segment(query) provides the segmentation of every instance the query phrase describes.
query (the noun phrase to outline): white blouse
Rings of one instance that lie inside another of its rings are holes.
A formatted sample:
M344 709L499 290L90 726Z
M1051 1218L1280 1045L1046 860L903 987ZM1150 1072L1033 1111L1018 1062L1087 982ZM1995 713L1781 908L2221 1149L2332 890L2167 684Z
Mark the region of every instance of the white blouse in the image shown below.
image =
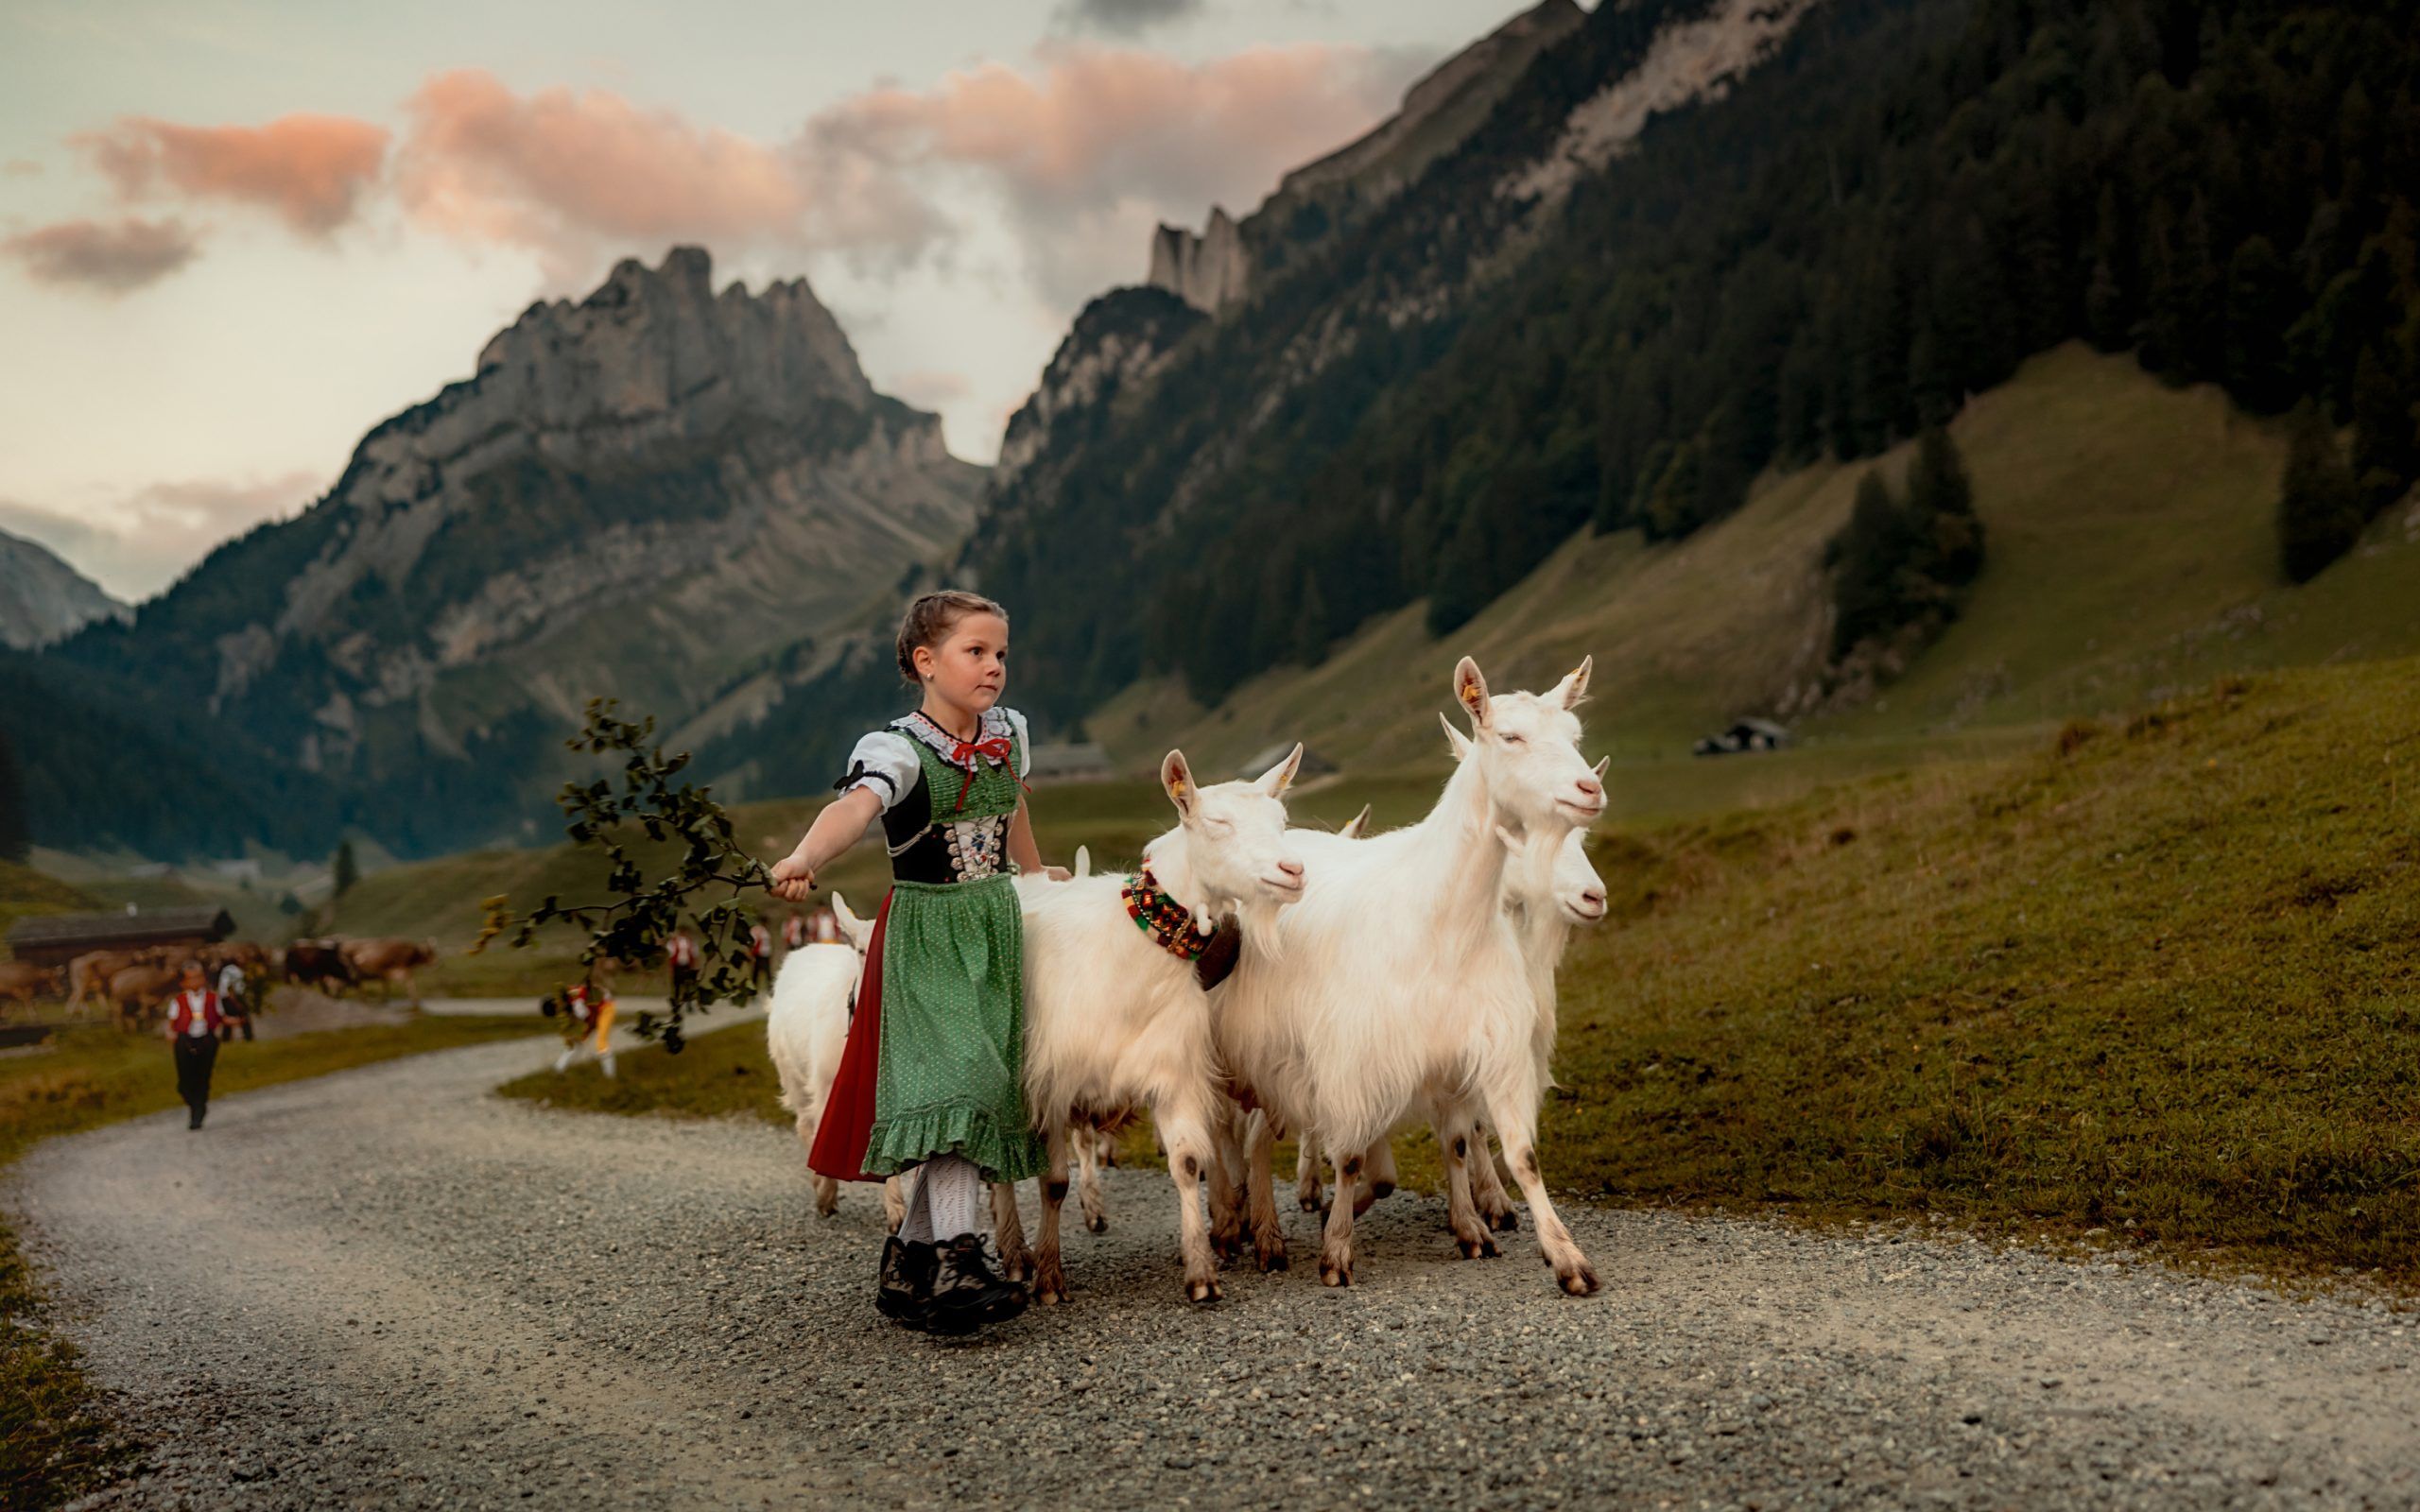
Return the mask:
M912 734L908 730L926 731L933 730L925 720L912 717L897 725L864 735L850 753L849 769L859 774L842 789L843 793L869 786L881 798L881 812L886 813L914 789L921 773L921 764L913 744L920 737L946 756L949 748L939 743L944 738L938 732ZM1026 718L1014 710L996 706L981 717L978 739L1012 733L1017 752L1016 773L1021 779L1029 772L1031 747Z

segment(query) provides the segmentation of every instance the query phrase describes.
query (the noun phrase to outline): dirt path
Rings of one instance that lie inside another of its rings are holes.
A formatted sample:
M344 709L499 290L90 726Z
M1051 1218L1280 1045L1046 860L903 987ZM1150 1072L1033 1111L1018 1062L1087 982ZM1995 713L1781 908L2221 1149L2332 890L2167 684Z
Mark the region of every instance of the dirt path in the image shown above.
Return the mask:
M197 1136L168 1114L51 1143L24 1161L5 1190L98 1379L155 1446L139 1476L95 1500L124 1506L786 1506L832 1504L1334 1505L2412 1505L2420 1503L2420 1324L2375 1307L2303 1302L2142 1266L2085 1265L1965 1244L1808 1237L1760 1224L1580 1211L1569 1214L1607 1289L1587 1302L1559 1297L1523 1234L1503 1261L1459 1262L1434 1204L1392 1197L1367 1221L1359 1286L1331 1293L1309 1272L1228 1276L1228 1300L1203 1311L1179 1301L1167 1188L1153 1173L1115 1174L1110 1235L1070 1234L1076 1300L970 1343L944 1343L891 1331L869 1306L879 1211L869 1188L851 1189L836 1220L814 1219L793 1141L769 1128L549 1114L485 1093L550 1057L551 1040L424 1056L225 1100Z

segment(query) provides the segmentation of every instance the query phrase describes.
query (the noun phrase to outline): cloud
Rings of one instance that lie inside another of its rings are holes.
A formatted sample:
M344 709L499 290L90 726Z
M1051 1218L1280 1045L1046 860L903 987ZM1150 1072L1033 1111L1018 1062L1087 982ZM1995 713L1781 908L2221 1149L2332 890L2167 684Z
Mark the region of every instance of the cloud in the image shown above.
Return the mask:
M1206 9L1206 0L1067 0L1053 12L1052 25L1062 31L1088 31L1132 37L1157 26L1192 19Z
M0 528L43 543L117 597L133 602L154 595L196 565L212 548L265 520L289 515L322 490L325 480L313 472L294 472L268 478L183 480L159 483L78 509L73 516L54 508L0 498Z
M1392 50L1318 44L1258 48L1194 65L1141 49L1073 43L1046 46L1031 74L994 61L947 75L928 89L887 88L863 93L814 116L802 134L797 154L864 181L884 181L933 200L957 189L951 180L971 175L1003 196L1035 283L1061 304L1098 290L1107 276L1127 282L1140 272L1152 220L1199 220L1213 202L1249 210L1286 171L1345 143L1387 114L1427 58Z
M192 260L199 250L199 238L179 220L149 221L130 217L110 223L84 219L56 223L0 239L0 254L16 260L34 282L115 297L137 290L168 276Z
M366 193L375 185L384 164L389 132L373 123L344 116L296 113L259 126L193 127L148 117L124 117L107 130L80 133L69 139L130 202L173 196L190 201L223 200L269 210L299 236L324 238L354 217Z
M774 146L689 121L672 112L644 109L609 91L554 88L521 97L482 69L460 69L434 76L406 103L411 124L397 158L397 188L407 215L422 228L460 240L511 245L536 250L558 283L584 277L608 252L680 240L703 242L727 254L749 246L839 246L881 242L905 250L930 240L942 224L931 210L860 174L861 163L815 164Z
M970 396L973 386L964 374L951 370L919 369L899 374L885 386L887 391L922 409L936 410Z

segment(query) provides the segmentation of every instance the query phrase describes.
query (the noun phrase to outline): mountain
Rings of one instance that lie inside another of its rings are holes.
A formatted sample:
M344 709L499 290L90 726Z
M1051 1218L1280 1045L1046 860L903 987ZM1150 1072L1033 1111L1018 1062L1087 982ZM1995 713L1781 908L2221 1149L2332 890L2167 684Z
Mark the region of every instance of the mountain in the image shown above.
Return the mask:
M35 647L59 639L95 620L127 618L131 611L42 544L0 531L0 644L22 649Z
M265 525L220 548L128 625L90 628L40 659L54 691L72 678L138 723L174 688L239 765L323 788L337 814L400 850L422 851L518 832L573 766L560 745L596 695L679 721L730 699L768 665L813 662L817 639L853 626L905 571L955 549L973 517L985 472L946 453L938 419L873 390L840 328L802 280L715 291L707 252L681 247L653 269L627 260L583 301L535 303L480 351L475 374L372 429L329 493L294 520ZM97 833L95 816L63 815L50 844ZM28 765L75 760L26 739ZM126 835L136 850L174 850L166 836Z
M1149 307L1120 290L1081 316L1051 369L1115 375L1095 391L1046 377L965 547L944 576L999 596L1015 614L1019 704L1049 729L1088 731L1162 699L1224 723L1240 688L1329 661L1403 617L1423 642L1490 616L1545 563L1644 549L1639 570L1596 589L1676 606L1677 552L1784 477L1879 458L2007 385L2031 357L2080 341L2171 385L2214 385L2241 418L2308 407L2334 459L2312 496L2329 540L2348 544L2420 474L2420 5L1927 0L1631 0L1543 42L1479 120L1406 178L1272 261L1239 221L1194 242L1162 236L1161 287L1203 318L1136 320ZM760 791L805 791L836 768L835 739L895 697L868 648L766 714L788 775ZM1824 669L1796 660L1808 627L1790 618L1785 644L1737 659L1765 682L1723 685L1734 708L1781 708ZM1775 581L1821 589L1823 538ZM2273 498L2274 473L2239 481Z
M1341 149L1285 175L1277 190L1239 223L1214 206L1203 232L1162 224L1150 244L1149 284L1176 294L1200 310L1214 313L1247 297L1251 289L1363 219L1415 180L1429 163L1468 138L1522 77L1536 56L1582 26L1585 15L1572 0L1545 0L1438 65L1410 87L1396 113Z

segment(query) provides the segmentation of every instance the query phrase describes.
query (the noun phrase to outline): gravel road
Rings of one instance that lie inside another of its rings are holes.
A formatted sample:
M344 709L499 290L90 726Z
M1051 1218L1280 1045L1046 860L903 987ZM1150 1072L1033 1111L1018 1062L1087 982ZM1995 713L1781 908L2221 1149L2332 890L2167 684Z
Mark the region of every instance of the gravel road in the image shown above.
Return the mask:
M49 1143L4 1188L97 1377L150 1447L136 1476L92 1499L96 1506L413 1506L1083 1505L2420 1505L2420 1318L2342 1301L2306 1302L2141 1265L2082 1263L1958 1242L1807 1236L1773 1225L1579 1209L1567 1214L1606 1286L1588 1301L1557 1296L1524 1233L1504 1260L1460 1262L1434 1203L1392 1197L1362 1227L1357 1287L1324 1291L1312 1272L1229 1274L1225 1302L1199 1311L1179 1300L1171 1196L1154 1173L1115 1173L1111 1233L1069 1232L1074 1301L967 1342L896 1332L869 1305L880 1217L871 1188L850 1188L837 1219L815 1219L794 1141L775 1129L546 1113L485 1092L552 1056L551 1040L445 1052L225 1099L195 1136L178 1112Z

